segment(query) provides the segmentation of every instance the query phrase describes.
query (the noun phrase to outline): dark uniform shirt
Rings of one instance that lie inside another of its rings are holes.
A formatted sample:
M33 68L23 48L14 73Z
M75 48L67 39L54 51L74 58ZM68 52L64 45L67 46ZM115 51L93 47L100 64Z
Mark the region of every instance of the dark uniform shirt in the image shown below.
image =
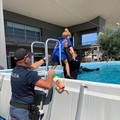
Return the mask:
M35 84L40 78L41 77L37 75L39 74L35 71L32 71L26 67L20 66L16 66L13 70L11 74L11 81L12 97L12 101L14 101L18 103L28 104L32 104L34 101L34 96L35 92L34 90Z

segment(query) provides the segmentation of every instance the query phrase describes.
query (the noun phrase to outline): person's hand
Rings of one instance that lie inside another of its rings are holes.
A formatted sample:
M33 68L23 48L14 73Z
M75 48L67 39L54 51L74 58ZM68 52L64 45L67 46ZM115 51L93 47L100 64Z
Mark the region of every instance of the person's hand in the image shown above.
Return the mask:
M46 61L47 60L49 60L51 59L51 55L47 55L49 56L42 58Z
M52 59L51 58L51 55L48 55L48 60Z
M72 57L75 61L77 56L77 55L78 54L74 53L73 52Z
M54 75L55 73L54 69L50 69L48 73L50 75Z

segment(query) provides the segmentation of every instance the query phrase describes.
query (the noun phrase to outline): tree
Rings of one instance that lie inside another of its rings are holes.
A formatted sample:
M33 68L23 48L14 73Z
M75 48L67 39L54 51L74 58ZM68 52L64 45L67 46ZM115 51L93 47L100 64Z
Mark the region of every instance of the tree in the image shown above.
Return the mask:
M107 59L113 59L113 58L117 60L120 58L120 26L116 26L108 25L110 26L105 26L104 31L104 33L101 33L101 31L98 35L98 42L97 40L99 47L100 45L101 50L103 54L103 57L102 55L103 59L109 60Z

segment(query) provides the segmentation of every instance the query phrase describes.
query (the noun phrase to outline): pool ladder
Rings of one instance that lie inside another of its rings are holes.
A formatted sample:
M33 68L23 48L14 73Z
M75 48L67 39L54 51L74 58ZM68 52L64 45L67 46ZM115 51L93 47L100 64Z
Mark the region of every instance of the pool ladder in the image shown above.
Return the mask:
M33 48L34 44L41 44L45 46L45 55L46 59L48 55L48 42L50 41L54 41L59 43L59 59L60 65L62 69L62 73L63 71L63 69L61 61L61 45L59 41L60 40L50 38L46 40L46 43L37 41L34 41L31 45L31 53L35 53L34 52ZM39 120L41 120L41 118L42 120L41 115L44 114L43 109L43 99L40 103L40 107L39 112L40 110L40 115ZM50 111L52 102L50 102L49 110L48 109L47 119L50 120L51 112L48 112ZM46 71L48 71L49 70L48 63L49 62L47 58L46 63ZM53 91L53 95L52 92L52 88L51 88L48 93L50 94L52 94L52 97L54 95L55 89ZM32 65L34 62L34 57L32 54L31 59ZM46 97L45 96L45 95L46 94L42 94L42 98ZM45 79L47 76L47 74L45 74ZM44 90L40 90L43 92L44 93ZM64 78L64 73L63 76ZM42 110L42 114L41 112Z
M48 43L49 41L58 42L59 44L59 61L62 71L63 78L64 77L62 64L61 59L61 45L59 41L59 40L51 38L48 38L45 43L43 42L36 41L32 42L31 47L31 53L34 53L34 49L32 48L34 48L34 44L42 44L45 48L45 55L46 59L48 55ZM48 64L49 62L47 58L46 62L46 66L45 70L48 71L49 69ZM32 65L34 62L34 57L32 54L31 59ZM46 73L45 75L45 79L47 77Z

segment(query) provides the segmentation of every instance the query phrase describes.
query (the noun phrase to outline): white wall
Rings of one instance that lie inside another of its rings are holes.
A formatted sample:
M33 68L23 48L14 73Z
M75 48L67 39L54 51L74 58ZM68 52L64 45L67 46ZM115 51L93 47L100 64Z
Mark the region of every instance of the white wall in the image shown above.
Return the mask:
M6 46L5 39L4 26L3 12L3 5L2 0L0 0L0 65L4 67L5 68L7 68L7 64L6 55Z

